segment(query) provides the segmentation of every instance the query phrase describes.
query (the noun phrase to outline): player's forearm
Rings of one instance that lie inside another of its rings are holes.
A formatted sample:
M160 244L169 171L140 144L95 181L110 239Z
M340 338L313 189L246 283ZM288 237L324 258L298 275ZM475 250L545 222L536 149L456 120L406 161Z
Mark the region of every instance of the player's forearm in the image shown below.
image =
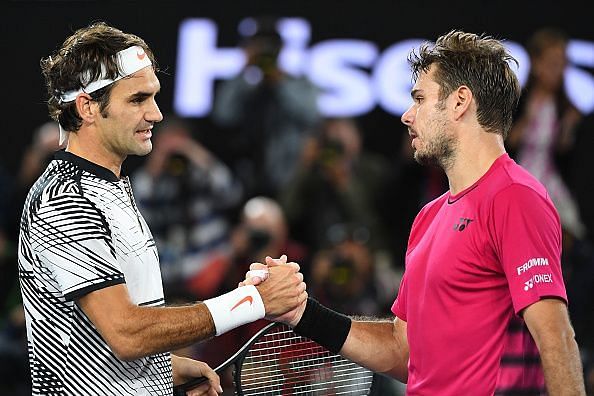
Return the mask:
M157 353L168 351L211 338L215 335L215 327L210 313L205 304L200 303L191 306L175 307L136 307L127 312L126 316L113 321L113 329L110 333L109 339L106 339L118 357L124 360L132 360Z
M408 375L407 369L408 355L408 346L403 344L400 340L394 333L394 325L392 321L385 321L357 320L352 323L350 332L340 352L341 355L370 369L375 372L384 373L406 384Z
M358 319L349 318L320 304L314 299L310 298L294 330L296 333L311 339L334 353L338 353L351 360L374 371L387 374L403 382L407 381L408 344L406 334L407 327L405 322L398 319L394 321L380 320L372 318Z
M550 395L585 395L585 391L581 363L573 329L570 323L568 312L565 304L562 300L549 298L541 300L527 307L523 312L524 319L539 350L543 368L547 390Z
M568 396L585 395L585 392L582 367L580 359L578 347L573 336L573 332L570 334L565 334L560 337L556 337L549 342L542 342L539 346L547 390L550 395Z

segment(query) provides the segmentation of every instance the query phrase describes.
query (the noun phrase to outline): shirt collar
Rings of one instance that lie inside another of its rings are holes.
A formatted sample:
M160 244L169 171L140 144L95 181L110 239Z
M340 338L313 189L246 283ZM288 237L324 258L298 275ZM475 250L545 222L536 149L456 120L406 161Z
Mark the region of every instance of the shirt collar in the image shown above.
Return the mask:
M60 150L55 153L54 156L55 159L62 160L70 162L74 164L80 168L101 178L113 182L117 182L121 180L113 172L106 168L92 162L84 158L78 156L70 152L66 152L65 150Z

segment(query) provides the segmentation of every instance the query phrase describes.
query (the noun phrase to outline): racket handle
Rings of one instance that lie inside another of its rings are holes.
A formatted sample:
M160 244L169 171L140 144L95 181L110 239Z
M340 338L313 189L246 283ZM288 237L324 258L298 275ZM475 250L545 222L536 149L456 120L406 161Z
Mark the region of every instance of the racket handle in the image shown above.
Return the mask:
M208 381L208 378L204 377L200 377L189 381L183 384L177 385L179 386L174 386L173 393L174 396L185 396L187 391L203 383Z

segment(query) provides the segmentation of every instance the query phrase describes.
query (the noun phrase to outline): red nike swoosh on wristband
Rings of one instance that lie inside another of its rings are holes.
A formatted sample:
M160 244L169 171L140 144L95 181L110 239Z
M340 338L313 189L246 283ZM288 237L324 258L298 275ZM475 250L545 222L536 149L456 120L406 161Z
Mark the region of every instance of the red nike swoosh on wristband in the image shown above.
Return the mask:
M230 310L231 311L232 311L242 304L248 301L251 306L253 303L253 297L251 296L246 296L237 302Z

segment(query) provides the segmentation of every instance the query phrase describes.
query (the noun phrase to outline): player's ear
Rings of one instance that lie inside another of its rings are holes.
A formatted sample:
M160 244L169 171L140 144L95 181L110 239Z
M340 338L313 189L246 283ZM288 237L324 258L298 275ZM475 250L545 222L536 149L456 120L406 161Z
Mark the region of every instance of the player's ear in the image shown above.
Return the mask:
M83 122L92 123L96 114L99 110L97 103L92 100L91 96L85 93L83 93L78 95L75 101L76 108L79 115L82 118Z
M473 94L469 87L462 85L452 93L453 99L453 108L456 120L460 119L469 109L473 98Z

